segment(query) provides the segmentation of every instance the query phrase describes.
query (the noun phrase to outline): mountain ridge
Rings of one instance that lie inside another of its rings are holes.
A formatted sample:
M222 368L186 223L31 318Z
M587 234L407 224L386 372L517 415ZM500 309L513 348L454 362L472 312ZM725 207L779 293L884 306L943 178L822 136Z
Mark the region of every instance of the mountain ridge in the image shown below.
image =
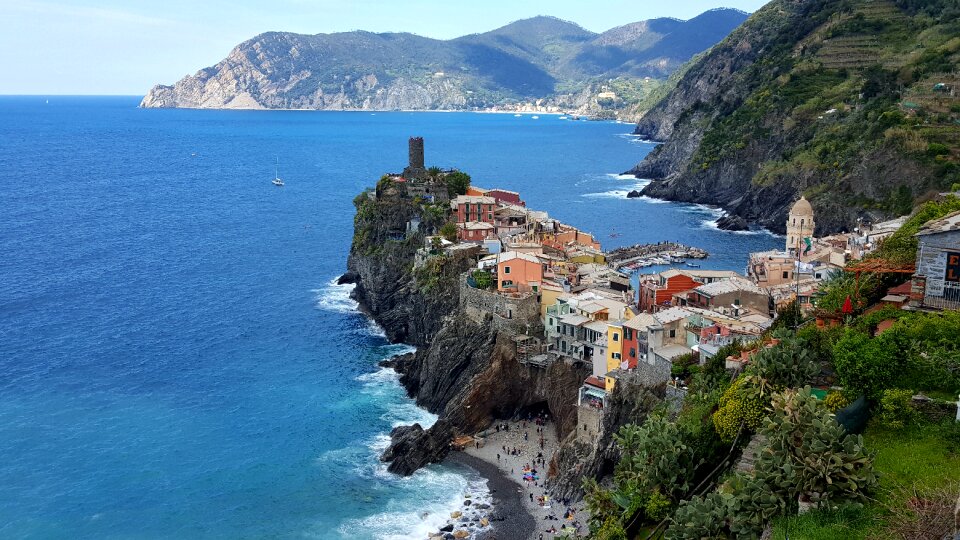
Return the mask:
M183 78L172 85L155 85L141 102L141 107L228 108L354 109L371 110L415 109L469 110L545 100L557 107L573 109L589 105L605 80L623 77L638 87L644 78L663 79L689 59L691 46L699 52L715 44L722 36L699 31L703 21L713 21L718 33L728 32L746 17L738 10L718 9L680 23L672 33L642 31L622 38L615 44L594 43L608 33L597 34L568 21L548 16L522 19L487 32L440 40L403 32L378 33L363 31L310 34L267 31L237 45L222 61ZM693 32L688 39L683 37L688 23Z

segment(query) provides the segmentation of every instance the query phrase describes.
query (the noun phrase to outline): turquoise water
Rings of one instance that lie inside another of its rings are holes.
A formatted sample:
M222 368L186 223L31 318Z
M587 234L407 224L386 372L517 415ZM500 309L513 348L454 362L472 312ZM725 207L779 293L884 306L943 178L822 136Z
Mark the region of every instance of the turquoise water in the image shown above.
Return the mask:
M681 240L715 252L707 267L743 269L746 253L780 243L768 234L733 235L710 228L711 209L618 198L613 194L637 183L616 177L652 148L628 135L631 126L481 114L138 110L136 98L0 97L0 514L0 538L420 538L443 519L464 489L483 490L483 482L469 471L434 465L405 480L388 475L375 458L393 425L435 419L406 398L394 375L375 364L405 346L388 344L377 327L358 314L346 288L330 284L344 269L352 231L352 198L386 171L402 170L409 135L425 136L428 165L455 166L470 172L476 184L520 190L529 204L599 234L606 247L640 241ZM286 188L271 186L277 156Z

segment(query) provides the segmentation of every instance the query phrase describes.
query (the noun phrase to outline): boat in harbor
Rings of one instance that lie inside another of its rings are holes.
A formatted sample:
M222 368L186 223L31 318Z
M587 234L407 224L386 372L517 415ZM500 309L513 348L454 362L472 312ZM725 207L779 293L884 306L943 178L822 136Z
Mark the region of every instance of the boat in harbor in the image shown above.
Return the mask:
M278 172L279 164L278 157L277 160L275 172L275 178L272 182L275 186L279 187L283 187L285 185L283 181L279 176Z
M688 262L687 261L686 266L693 268L700 268L700 264L697 264Z

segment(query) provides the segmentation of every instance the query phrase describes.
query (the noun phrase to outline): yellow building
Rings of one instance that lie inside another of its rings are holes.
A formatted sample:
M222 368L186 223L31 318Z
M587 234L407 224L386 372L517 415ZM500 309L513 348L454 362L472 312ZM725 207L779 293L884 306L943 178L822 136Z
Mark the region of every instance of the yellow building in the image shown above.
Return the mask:
M607 373L619 369L622 361L623 339L623 330L622 321L608 323L607 336ZM610 393L613 389L615 384L615 379L606 375L605 380L605 390Z
M559 297L564 294L563 288L552 281L544 280L540 288L540 301L541 317L545 322L547 318L547 308L556 304Z

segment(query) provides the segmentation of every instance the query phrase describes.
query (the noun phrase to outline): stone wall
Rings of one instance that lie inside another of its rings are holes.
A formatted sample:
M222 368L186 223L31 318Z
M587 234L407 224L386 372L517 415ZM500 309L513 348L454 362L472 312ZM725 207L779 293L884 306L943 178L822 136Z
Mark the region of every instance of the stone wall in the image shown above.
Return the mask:
M478 324L489 322L498 330L513 334L526 334L534 336L543 336L543 330L538 299L534 294L505 295L492 291L477 289L470 286L467 282L467 275L463 274L460 279L460 307L464 314Z
M602 410L597 408L583 405L577 407L578 417L577 429L576 432L578 441L584 444L592 446L596 445L599 440L602 429Z

